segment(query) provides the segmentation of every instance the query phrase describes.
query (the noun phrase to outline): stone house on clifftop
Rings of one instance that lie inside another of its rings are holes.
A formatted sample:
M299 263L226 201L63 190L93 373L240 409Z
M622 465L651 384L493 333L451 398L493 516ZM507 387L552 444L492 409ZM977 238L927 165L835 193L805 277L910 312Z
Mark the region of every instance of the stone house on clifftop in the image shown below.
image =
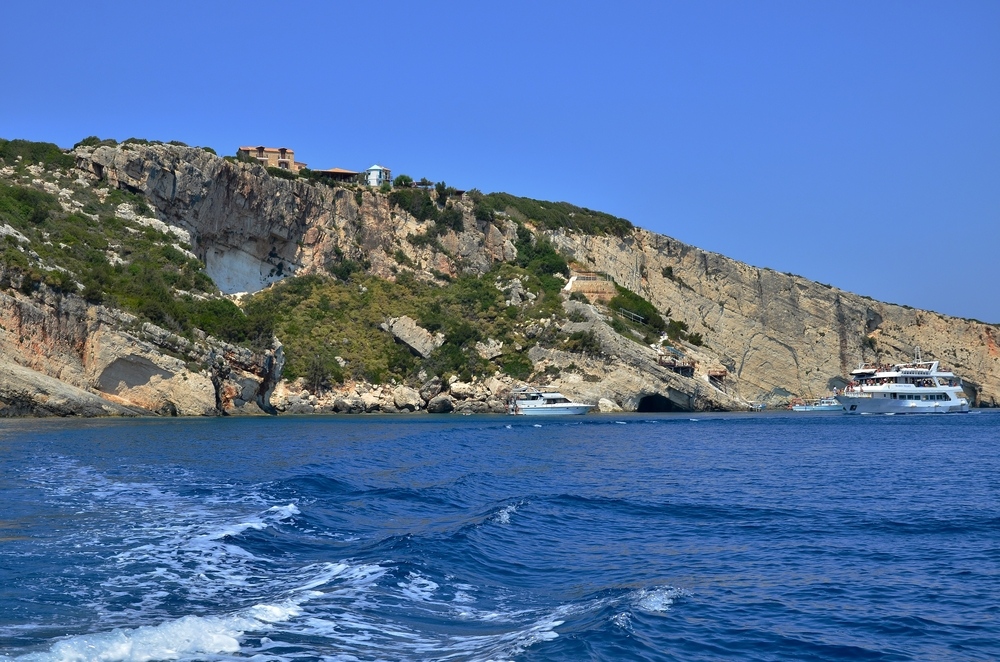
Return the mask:
M296 174L300 169L305 168L307 164L294 161L294 150L283 147L279 148L275 148L260 146L246 146L238 148L238 153L255 160L265 167L275 167L289 170Z

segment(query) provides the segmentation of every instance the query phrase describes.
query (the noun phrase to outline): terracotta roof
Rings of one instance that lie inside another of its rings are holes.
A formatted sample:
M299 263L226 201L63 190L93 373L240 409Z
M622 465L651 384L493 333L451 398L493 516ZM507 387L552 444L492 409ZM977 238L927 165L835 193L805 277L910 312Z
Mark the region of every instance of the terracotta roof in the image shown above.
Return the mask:
M358 172L340 168L330 168L332 169L319 170L314 172L337 174L347 174L354 175L359 174Z
M294 150L287 148L283 148L263 147L265 152L279 152L283 149L287 152L294 152ZM244 147L239 147L239 151L255 151L259 150L263 146L242 146Z

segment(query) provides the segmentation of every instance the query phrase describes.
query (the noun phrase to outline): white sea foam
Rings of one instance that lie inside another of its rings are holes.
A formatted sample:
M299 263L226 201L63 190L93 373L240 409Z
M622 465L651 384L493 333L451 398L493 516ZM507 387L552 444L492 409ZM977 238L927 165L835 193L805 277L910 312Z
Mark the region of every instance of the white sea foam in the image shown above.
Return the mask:
M75 636L58 642L45 652L31 654L12 659L27 662L45 662L52 661L69 662L100 661L145 662L151 660L175 660L202 654L234 653L240 649L238 638L243 632L233 627L229 620L206 617L187 616L177 620L156 626L146 626L130 630L124 629L90 635Z
M303 612L293 600L282 604L260 604L233 615L222 617L211 616L203 617L191 615L157 625L117 629L107 632L70 637L54 644L48 651L26 655L14 659L25 662L46 662L50 661L69 662L146 662L152 660L192 659L200 656L241 651L240 638L249 630L266 630L271 624L291 620Z
M631 613L627 611L621 612L611 617L611 622L618 627L630 632L632 631L631 617Z
M438 590L439 585L427 578L412 572L408 574L406 581L396 583L402 590L403 596L416 601L429 601L433 596L434 592Z
M643 589L638 591L632 596L632 600L637 608L647 612L664 612L670 609L677 599L690 595L687 591L673 587L658 587L653 589Z
M516 504L512 504L505 507L496 512L491 519L492 522L499 524L506 525L510 523L511 519L511 515L517 512L518 508L524 502Z

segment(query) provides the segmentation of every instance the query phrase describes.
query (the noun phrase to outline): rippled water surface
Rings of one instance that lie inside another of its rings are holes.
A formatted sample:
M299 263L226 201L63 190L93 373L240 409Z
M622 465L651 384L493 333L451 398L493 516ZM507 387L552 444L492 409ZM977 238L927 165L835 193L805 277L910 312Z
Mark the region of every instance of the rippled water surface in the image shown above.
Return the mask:
M0 659L39 660L786 660L1000 660L1000 412L966 415L871 417L811 414L589 416L541 420L479 416L426 416L189 420L0 422Z

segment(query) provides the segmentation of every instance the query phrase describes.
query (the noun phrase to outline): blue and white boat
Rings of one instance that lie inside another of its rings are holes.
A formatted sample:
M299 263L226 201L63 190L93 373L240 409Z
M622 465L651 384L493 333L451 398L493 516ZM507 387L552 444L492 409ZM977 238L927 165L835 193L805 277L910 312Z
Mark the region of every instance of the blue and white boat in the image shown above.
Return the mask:
M508 400L508 413L514 415L578 415L585 414L593 405L573 402L557 391L541 389L531 386L512 389Z

